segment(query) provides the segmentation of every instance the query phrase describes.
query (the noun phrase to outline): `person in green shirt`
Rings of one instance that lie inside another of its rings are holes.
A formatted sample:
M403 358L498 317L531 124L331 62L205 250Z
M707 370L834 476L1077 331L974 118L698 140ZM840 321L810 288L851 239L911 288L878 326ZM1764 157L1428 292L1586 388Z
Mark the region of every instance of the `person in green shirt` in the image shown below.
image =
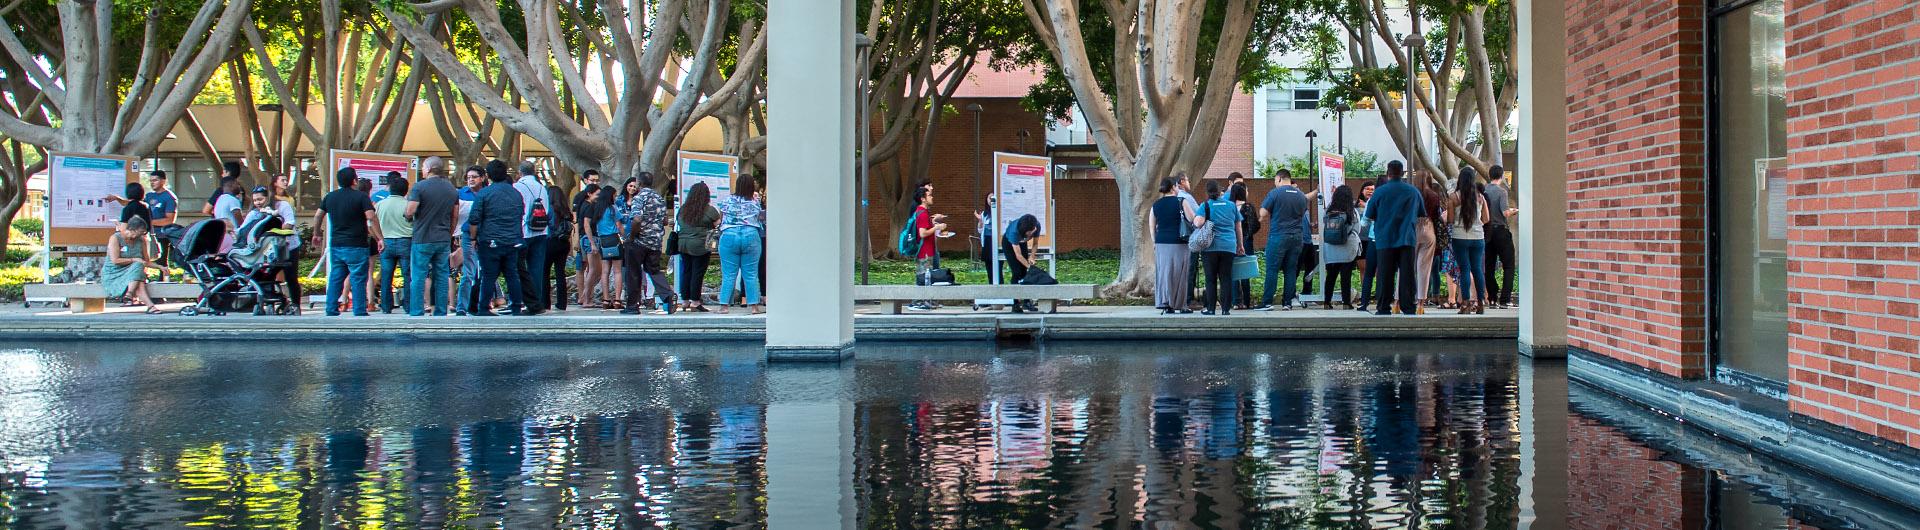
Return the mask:
M396 305L405 305L393 288L394 271L409 268L414 225L407 215L409 182L403 177L390 176L388 184L389 194L375 204L375 212L384 240L384 246L379 255L380 265L380 276L377 287L378 302L383 313L391 313ZM400 293L405 293L411 280L403 275Z

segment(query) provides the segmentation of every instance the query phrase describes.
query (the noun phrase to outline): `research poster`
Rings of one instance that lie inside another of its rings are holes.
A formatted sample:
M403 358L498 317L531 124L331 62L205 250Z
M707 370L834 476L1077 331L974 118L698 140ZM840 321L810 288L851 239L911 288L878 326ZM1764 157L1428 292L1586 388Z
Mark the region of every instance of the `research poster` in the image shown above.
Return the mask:
M997 212L999 217L995 227L996 234L1008 224L1024 215L1031 214L1041 221L1041 236L1036 241L1036 248L1051 248L1050 235L1054 230L1054 220L1051 215L1051 178L1048 170L1051 166L1051 158L996 152L994 156L995 166L995 197L998 207Z
M72 154L55 154L50 164L49 190L50 198L49 221L54 228L101 229L114 229L122 206L105 198L110 195L123 195L132 174L133 159L108 156Z
M678 151L678 172L677 197L686 197L695 183L706 183L715 200L729 192L733 181L738 175L738 157L683 151Z
M1323 212L1326 208L1330 207L1333 191L1345 183L1344 170L1344 157L1340 154L1329 152L1321 152L1319 158L1319 188L1320 207Z
M373 196L384 196L387 189L384 177L390 172L398 172L410 182L418 181L419 158L414 156L341 150L331 150L327 178L327 190L335 189L338 185L331 180L340 167L350 167L362 178L369 179L373 184L372 192Z

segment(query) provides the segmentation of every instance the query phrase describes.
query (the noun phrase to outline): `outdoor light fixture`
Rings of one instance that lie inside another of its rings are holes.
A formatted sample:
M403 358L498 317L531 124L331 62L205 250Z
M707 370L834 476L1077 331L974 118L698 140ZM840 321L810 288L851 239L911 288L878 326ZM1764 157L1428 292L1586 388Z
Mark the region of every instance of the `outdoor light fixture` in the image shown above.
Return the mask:
M1408 34L1402 40L1402 44L1407 48L1408 58L1406 71L1407 81L1407 88L1403 97L1407 114L1407 136L1406 155L1409 163L1416 168L1424 166L1420 163L1421 155L1418 143L1418 127L1414 108L1416 99L1417 81L1416 66L1420 59L1425 40L1420 34Z
M1348 104L1342 102L1335 105L1333 109L1336 113L1337 120L1336 149L1341 155L1345 156L1344 145L1344 122L1345 114L1353 110Z
M974 162L973 197L983 197L981 180L983 172L981 150L981 140L982 118L984 107L976 102L968 105L965 109L975 114L974 133ZM980 246L989 243L983 240L979 245L969 245L969 253L974 261L978 262L978 253Z
M1309 140L1309 147L1308 160L1317 167L1317 150L1316 146L1317 132L1310 129L1305 133L1305 137Z

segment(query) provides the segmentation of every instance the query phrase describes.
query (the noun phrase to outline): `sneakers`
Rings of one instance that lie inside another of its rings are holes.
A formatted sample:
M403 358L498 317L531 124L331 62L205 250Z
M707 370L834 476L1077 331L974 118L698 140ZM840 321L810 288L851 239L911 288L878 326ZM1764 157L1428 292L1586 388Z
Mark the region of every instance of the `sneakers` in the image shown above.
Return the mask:
M1274 307L1270 305L1260 305L1262 306L1255 307L1250 310L1254 311L1258 311L1267 312L1274 311Z
M906 305L906 310L917 312L924 312L933 310L933 308L929 305L918 303Z

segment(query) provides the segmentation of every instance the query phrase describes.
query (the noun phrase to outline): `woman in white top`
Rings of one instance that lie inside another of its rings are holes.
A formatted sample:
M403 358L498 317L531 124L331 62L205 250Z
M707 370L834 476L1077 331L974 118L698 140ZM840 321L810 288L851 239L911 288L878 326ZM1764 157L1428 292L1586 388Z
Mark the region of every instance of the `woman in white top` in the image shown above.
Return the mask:
M1461 291L1463 301L1457 314L1483 313L1488 292L1485 280L1485 225L1488 221L1488 206L1474 171L1471 167L1462 169L1453 192L1456 196L1449 207L1442 210L1442 217L1449 227L1453 253L1459 270L1456 283Z

